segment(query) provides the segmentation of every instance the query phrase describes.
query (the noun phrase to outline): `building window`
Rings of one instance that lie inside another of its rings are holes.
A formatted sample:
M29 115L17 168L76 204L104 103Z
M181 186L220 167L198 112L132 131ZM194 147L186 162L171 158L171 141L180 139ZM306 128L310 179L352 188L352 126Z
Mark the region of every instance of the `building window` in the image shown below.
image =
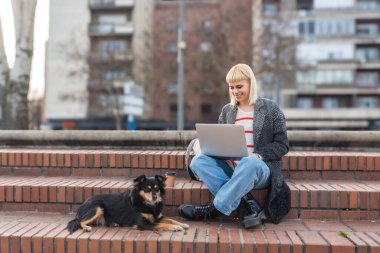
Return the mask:
M316 70L318 71L313 71L297 72L296 76L297 84L317 84L315 85L331 84L340 85L338 84L345 85L349 85L353 84L354 73L350 70Z
M278 12L278 8L276 4L271 3L268 3L264 4L263 8L263 12L264 16L270 17L274 17L277 16Z
M379 77L378 73L374 72L362 72L357 74L356 79L357 85L363 87L377 87L379 83Z
M170 104L169 106L169 110L170 114L176 114L177 112L177 104Z
M201 51L207 53L205 52L210 52L212 49L212 44L210 42L204 41L205 42L201 42L199 46L199 47Z
M177 32L179 27L179 25L178 21L173 21L169 22L167 27L170 32Z
M326 97L322 99L322 107L326 109L332 108L336 108L343 107L343 105L341 104L339 99L337 98Z
M298 28L299 34L300 36L305 38L308 37L314 36L315 32L315 25L314 21L302 21L298 24Z
M103 14L99 16L99 23L102 24L110 24L119 25L126 24L127 22L127 16L124 14Z
M173 52L171 53L177 52L177 42L172 42L167 45L167 51L169 52Z
M100 41L100 51L103 53L108 53L121 52L126 51L127 46L127 42L123 40L111 40L107 41Z
M126 79L127 75L127 73L125 71L121 70L105 70L107 71L103 72L103 80L122 80Z
M168 88L168 94L177 94L178 91L178 87L177 83L169 83Z
M356 58L362 62L372 62L379 61L380 59L380 57L379 48L371 47L367 47L369 48L358 48L356 51Z
M378 28L377 24L358 24L356 28L356 34L360 37L366 37L377 38L378 36Z
M357 107L362 108L378 108L379 104L379 99L376 97L358 97L357 100Z
M208 20L206 20L202 22L201 25L202 30L206 32L212 32L214 29L212 22Z
M322 19L316 21L316 28L315 32L317 36L325 37L330 36L341 36L354 35L354 29L355 25L354 20L334 20L326 19L322 20Z
M298 98L297 102L297 106L298 108L307 109L313 108L313 99L311 98Z
M212 84L204 84L200 86L200 90L202 94L204 94L208 95L213 93L214 92L214 88L213 88Z
M211 104L201 104L201 113L204 114L211 114L212 110L212 108Z

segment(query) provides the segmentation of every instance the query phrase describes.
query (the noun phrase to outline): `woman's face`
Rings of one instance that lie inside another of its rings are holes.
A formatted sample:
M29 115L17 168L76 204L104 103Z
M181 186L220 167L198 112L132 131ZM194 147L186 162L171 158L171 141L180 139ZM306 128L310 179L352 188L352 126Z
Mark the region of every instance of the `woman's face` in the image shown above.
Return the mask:
M235 100L241 104L242 103L248 103L250 90L250 84L249 80L244 80L236 82L230 83L229 84L229 89L230 93L235 99Z

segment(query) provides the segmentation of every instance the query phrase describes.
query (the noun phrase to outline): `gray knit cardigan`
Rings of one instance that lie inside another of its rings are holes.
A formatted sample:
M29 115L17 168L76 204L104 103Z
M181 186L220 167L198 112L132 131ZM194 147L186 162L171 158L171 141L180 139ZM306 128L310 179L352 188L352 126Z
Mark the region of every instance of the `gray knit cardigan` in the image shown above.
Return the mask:
M254 120L253 125L255 152L261 155L264 161L270 169L270 175L271 183L269 187L269 192L267 202L268 213L273 223L278 224L289 211L290 209L290 189L284 180L281 172L282 164L282 157L289 151L289 147L287 135L286 124L284 115L278 106L270 100L262 98L258 98L256 101L254 111ZM227 103L222 109L219 119L219 124L234 124L238 107ZM186 155L186 163L189 174L193 179L196 179L189 166L188 159L192 150L193 141L188 147Z

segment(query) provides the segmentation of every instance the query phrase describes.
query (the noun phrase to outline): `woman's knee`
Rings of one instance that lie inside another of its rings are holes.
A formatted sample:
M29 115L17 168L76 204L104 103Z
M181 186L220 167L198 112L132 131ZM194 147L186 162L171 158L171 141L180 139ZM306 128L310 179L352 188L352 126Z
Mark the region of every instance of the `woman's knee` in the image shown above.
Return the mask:
M202 154L197 154L199 155L194 156L191 161L190 166L190 167L193 171L197 171L203 168L205 168L204 164L207 163L210 158L210 157L207 156Z

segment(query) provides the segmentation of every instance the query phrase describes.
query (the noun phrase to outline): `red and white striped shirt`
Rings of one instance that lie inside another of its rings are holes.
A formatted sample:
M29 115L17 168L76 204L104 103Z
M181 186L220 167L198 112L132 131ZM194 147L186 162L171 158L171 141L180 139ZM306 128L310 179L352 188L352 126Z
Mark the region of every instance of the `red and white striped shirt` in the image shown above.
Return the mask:
M247 145L248 153L253 153L254 151L253 124L254 116L254 112L246 112L238 108L238 110L235 121L235 124L242 125L243 125L245 132L245 136Z

